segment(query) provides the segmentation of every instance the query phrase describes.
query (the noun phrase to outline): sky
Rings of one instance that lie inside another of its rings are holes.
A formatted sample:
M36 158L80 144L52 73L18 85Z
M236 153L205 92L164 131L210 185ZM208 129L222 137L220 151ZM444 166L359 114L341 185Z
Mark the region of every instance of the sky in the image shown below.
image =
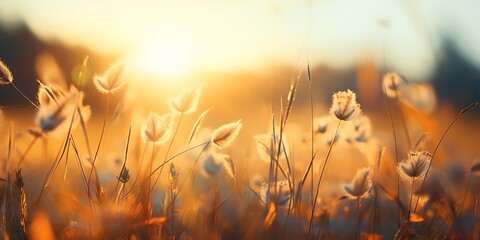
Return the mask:
M353 67L361 60L371 59L401 73L410 79L420 81L429 79L439 58L441 36L449 35L469 60L480 66L480 32L476 23L480 22L480 14L475 13L480 7L480 0L400 0L396 1L376 0L244 0L240 1L226 0L178 0L174 1L154 0L127 1L123 0L86 0L82 1L60 0L1 0L0 5L0 25L9 29L25 22L42 40L60 42L69 46L80 46L96 53L119 56L133 61L144 69L167 75L177 75L197 69L205 69L217 71L249 71L255 73L270 72L273 66L304 67L308 61L312 65L326 64L331 67L341 69Z

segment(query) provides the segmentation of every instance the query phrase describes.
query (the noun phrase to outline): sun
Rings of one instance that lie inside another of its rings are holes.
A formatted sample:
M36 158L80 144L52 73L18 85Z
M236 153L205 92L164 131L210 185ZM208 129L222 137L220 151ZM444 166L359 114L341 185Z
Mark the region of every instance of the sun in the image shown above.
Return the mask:
M163 39L161 40L153 40L141 44L134 58L135 65L140 69L144 71L164 77L176 77L185 74L193 68L193 63L191 57L184 44L178 42L180 41Z

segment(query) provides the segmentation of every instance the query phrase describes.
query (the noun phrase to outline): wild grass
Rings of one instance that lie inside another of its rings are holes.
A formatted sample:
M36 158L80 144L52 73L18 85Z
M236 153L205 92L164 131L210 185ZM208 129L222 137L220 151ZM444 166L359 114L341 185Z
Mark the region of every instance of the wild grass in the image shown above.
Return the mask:
M210 121L222 113L209 106L205 110L201 104L204 85L192 87L155 101L165 101L169 107L165 112L136 113L120 107L112 114L111 107L118 103L114 95L122 96L130 78L127 63L115 63L102 74L90 79L86 77L88 57L84 61L76 83L72 82L69 88L40 82L37 99L31 101L18 87L13 86L33 107L35 125L14 127L18 119L2 120L5 142L0 154L4 160L0 177L1 234L6 239L315 239L478 239L480 228L478 209L480 164L473 158L469 164L445 167L454 160L442 148L444 142L452 144L447 135L462 117L479 106L480 101L463 108L440 132L426 132L422 122L415 122L415 116L432 122L431 106L437 102L434 94L412 94L411 91L429 91L430 87L409 83L398 73L388 73L377 82L384 104L384 120L373 112L371 120L360 108L361 98L352 90L333 92L329 111L316 115L314 80L309 64L305 68L308 77L292 79L285 101L278 96L279 109L271 109L270 126L265 126L266 132L245 132L249 124L260 124L240 119L208 128ZM303 80L309 86L309 105L305 111L296 110L295 100ZM84 104L84 97L103 93L106 99L104 112ZM6 87L13 84L13 75L4 62L0 62L0 83ZM99 92L84 92L84 84L93 84ZM371 121L382 122L386 130L373 126ZM398 136L399 122L404 131L404 139ZM304 115L305 122L296 122L295 115ZM92 136L98 136L98 142L91 145ZM102 119L98 125L91 116ZM305 130L294 125L308 126Z

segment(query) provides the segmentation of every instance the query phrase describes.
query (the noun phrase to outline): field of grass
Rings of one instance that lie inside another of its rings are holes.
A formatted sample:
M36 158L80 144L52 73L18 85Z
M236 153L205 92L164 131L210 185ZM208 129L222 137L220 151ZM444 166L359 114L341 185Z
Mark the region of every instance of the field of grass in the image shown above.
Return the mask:
M1 113L0 182L1 235L7 239L354 239L479 239L480 227L478 208L480 176L480 161L463 157L479 155L475 139L479 134L478 120L469 113L477 110L478 102L453 111L437 99L433 87L427 83L410 83L397 73L382 73L373 89L379 89L379 109L368 110L356 93L347 89L322 94L332 95L331 101L318 104L319 90L313 87L315 73L307 65L299 77L292 77L289 88L278 96L270 89L265 87L239 93L244 98L225 106L205 106L202 99L220 103L230 92L207 96L210 82L186 86L181 91L158 95L152 103L142 98L142 91L130 82L133 78L127 63L116 62L103 72L91 77L87 72L90 62L86 57L73 81L59 83L40 79L37 98L29 100L15 84L14 76L5 63L0 62L0 87L11 89L24 97L29 107L20 111L4 106ZM253 92L265 95L262 101L246 100ZM162 113L148 108L159 104L167 106ZM222 115L237 116L224 122ZM89 97L99 102L87 106ZM301 96L302 104L295 103Z

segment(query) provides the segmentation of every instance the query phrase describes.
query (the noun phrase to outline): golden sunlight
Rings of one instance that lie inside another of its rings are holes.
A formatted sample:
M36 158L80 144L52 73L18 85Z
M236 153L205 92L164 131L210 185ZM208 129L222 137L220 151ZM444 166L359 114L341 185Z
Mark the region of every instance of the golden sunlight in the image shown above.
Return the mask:
M134 57L134 62L137 67L145 71L165 77L176 77L184 74L193 68L193 62L191 57L183 44L178 41L171 39L169 40L165 39L161 40L150 41L141 45Z

